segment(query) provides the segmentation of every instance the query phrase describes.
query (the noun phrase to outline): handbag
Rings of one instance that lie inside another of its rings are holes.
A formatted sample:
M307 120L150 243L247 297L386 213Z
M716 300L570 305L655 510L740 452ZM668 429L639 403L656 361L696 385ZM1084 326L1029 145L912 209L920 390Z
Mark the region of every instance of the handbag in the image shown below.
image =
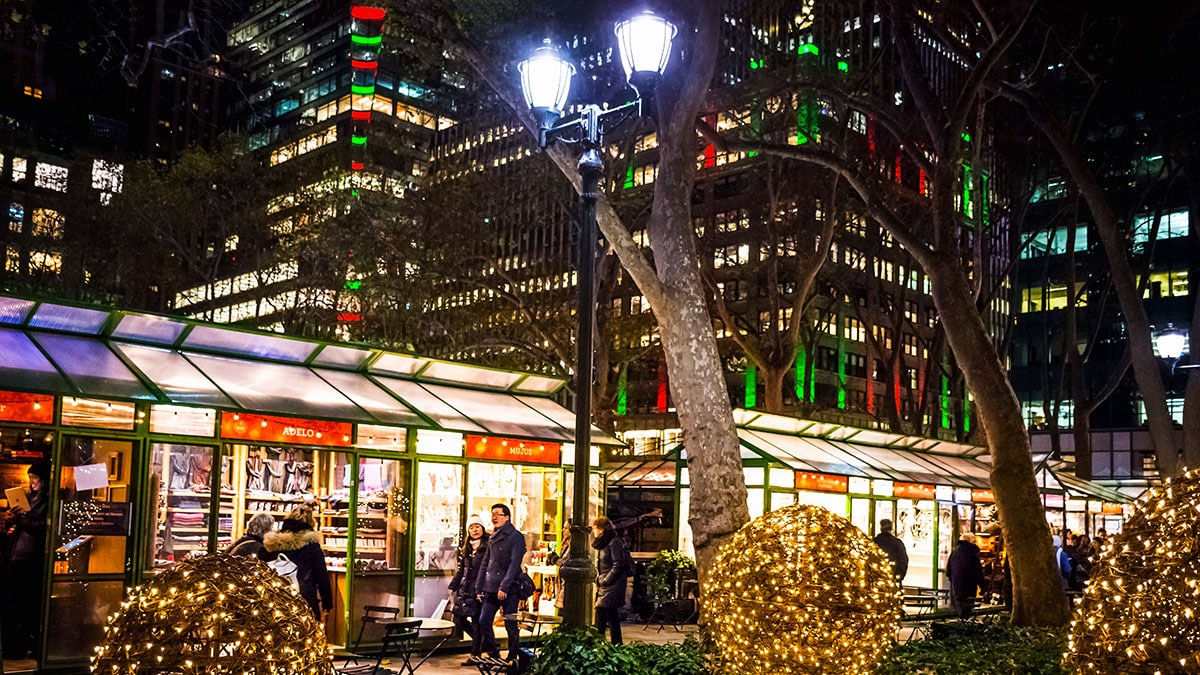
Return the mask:
M279 553L276 558L266 563L278 575L290 581L290 585L293 591L299 592L298 571L298 567L296 563L292 561L283 553Z
M515 593L518 598L524 600L531 596L537 588L529 574L525 572L522 572L517 576L514 588Z

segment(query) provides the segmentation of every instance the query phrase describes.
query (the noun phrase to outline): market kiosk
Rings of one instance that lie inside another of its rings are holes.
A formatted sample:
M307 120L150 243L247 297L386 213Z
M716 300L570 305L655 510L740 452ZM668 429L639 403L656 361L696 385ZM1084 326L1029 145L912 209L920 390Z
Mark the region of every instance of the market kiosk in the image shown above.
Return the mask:
M911 563L903 585L922 588L947 589L946 562L960 533L975 532L986 564L996 558L999 529L996 506L989 484L990 464L984 447L831 424L748 410L733 411L740 444L751 519L771 510L798 503L820 506L846 518L870 536L875 536L880 519L893 520L896 536L905 542ZM608 466L610 502L648 503L667 494L673 498L673 538L670 545L691 555L692 541L687 519L690 496L686 447L681 444L663 455L639 458L626 456ZM1044 495L1051 500L1062 491L1055 487Z
M49 460L53 469L43 620L42 669L85 664L101 635L104 618L120 604L125 588L186 557L221 550L241 535L249 518L265 512L279 520L301 502L313 506L339 603L325 625L329 642L342 645L366 604L389 604L413 615L429 615L443 597L467 517L481 504L507 501L534 552L557 550L563 515L569 511L575 417L551 398L565 384L560 378L482 368L348 344L321 342L202 324L175 318L0 296L0 487L25 486L25 471L33 461ZM593 449L591 511L599 514L604 491L598 448ZM618 442L594 430L597 445Z

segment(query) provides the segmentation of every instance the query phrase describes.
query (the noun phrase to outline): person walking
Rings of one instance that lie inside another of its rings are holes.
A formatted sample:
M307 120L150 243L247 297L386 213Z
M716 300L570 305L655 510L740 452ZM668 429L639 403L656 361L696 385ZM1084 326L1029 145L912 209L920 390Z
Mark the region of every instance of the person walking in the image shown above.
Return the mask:
M521 562L526 550L524 535L511 524L511 511L507 504L497 503L491 506L491 519L493 531L484 555L475 584L476 597L482 604L479 620L479 625L473 650L481 659L485 653L490 659L499 660L500 653L492 625L498 610L502 610L505 617L504 624L508 640L508 661L516 660L519 643L519 628L516 620L507 619L517 612L520 599L516 592L517 578L521 571Z
M976 543L975 534L966 533L961 536L955 549L951 554L947 563L947 571L950 583L951 599L961 620L968 619L973 613L977 594L982 588L985 581L980 557L980 550Z
M879 523L879 532L874 539L875 544L881 548L891 561L894 575L898 583L902 584L907 574L909 562L905 544L893 534L893 522L889 519L882 519Z
M618 536L611 520L606 517L599 517L592 523L593 537L592 547L598 551L597 565L598 569L596 607L596 627L602 637L607 627L612 644L622 644L621 623L619 612L625 603L627 580L632 572L632 559L622 539Z
M324 613L333 609L333 595L324 552L321 548L321 535L314 530L315 521L310 505L299 505L286 516L279 531L267 532L264 537L264 549L259 555L260 559L269 562L283 554L297 566L297 578L300 594L309 606L318 622L323 621Z
M469 666L474 664L473 658L479 656L477 634L480 630L479 619L482 605L476 596L475 586L488 544L489 537L483 526L482 519L477 515L472 515L468 521L467 538L460 548L456 572L447 589L454 595L453 621L456 628L472 638L472 650L469 657L462 665Z
M263 541L266 534L274 529L275 521L271 514L259 513L252 517L246 526L245 534L226 549L227 554L246 557L258 557L264 548Z
M29 510L24 510L19 506L13 508L5 525L2 608L3 652L5 658L18 659L36 651L40 642L41 606L45 576L45 547L48 524L48 489L50 481L50 465L42 460L32 464L26 471L30 489L28 495Z

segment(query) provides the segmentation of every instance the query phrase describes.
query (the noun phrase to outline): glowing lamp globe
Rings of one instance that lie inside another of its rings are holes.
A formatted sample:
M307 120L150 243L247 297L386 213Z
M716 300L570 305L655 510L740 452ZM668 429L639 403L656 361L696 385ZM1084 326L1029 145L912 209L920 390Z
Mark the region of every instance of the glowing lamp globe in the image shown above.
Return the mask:
M1177 359L1182 355L1185 347L1186 337L1182 332L1174 331L1170 331L1159 334L1155 340L1158 351L1161 357L1169 359Z
M659 81L670 57L672 41L677 33L676 26L648 10L629 19L617 23L614 28L617 39L622 64L628 81L640 94L646 95Z
M1119 533L1110 537L1090 575L1089 581L1075 611L1064 661L1071 673L1200 673L1200 530L1196 529L1200 511L1200 472L1190 471L1144 493Z
M522 89L527 105L539 115L539 123L542 130L551 128L562 115L570 89L571 79L576 71L575 67L563 58L547 38L543 46L534 51L530 57L518 64Z
M117 611L108 618L104 636L91 659L92 674L163 673L274 673L332 675L333 669L323 629L304 600L292 588L290 582L258 560L217 553L176 563L144 584L130 590Z
M900 616L901 590L892 573L891 562L869 537L847 520L819 507L796 505L770 512L744 526L721 548L711 566L702 596L722 672L746 674L870 673L894 643Z

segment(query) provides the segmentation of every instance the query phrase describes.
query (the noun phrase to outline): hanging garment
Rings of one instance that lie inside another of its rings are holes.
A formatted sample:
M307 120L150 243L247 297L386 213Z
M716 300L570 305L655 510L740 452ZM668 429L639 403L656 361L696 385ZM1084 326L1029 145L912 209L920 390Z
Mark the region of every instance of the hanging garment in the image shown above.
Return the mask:
M266 490L266 486L265 475L266 467L262 458L256 456L252 456L247 459L246 465L247 469L247 490L252 491L261 491Z
M178 454L170 456L170 466L169 487L173 490L183 490L188 488L190 467L189 456L185 454Z
M285 493L285 467L287 463L284 459L271 459L267 461L267 469L269 476L267 483L267 489L275 493Z
M306 461L296 462L296 487L295 492L304 493L310 491L312 481L313 469L313 463Z
M284 474L284 484L281 492L288 494L297 492L297 462L291 461L286 463L283 470Z
M191 489L199 491L206 491L210 488L210 483L212 464L211 458L194 455L190 459L191 469Z

